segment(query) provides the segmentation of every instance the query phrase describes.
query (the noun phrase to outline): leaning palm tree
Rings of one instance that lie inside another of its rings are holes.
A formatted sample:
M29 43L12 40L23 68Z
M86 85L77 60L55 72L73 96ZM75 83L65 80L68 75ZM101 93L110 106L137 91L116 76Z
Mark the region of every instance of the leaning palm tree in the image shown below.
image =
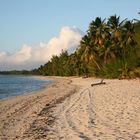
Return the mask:
M87 62L88 64L88 62L93 60L94 58L95 60L95 55L93 54L95 54L93 50L93 48L90 43L91 40L90 39L86 34L82 39L81 42L81 49L83 50L81 56L81 60Z
M103 46L98 49L98 53L99 57L103 60L104 64L107 64L112 60L116 59L117 55L116 54L116 46L114 46L110 40L106 40Z
M78 48L76 52L79 58L80 55L80 60L84 63L88 64L90 63L94 63L96 67L100 69L100 67L98 63L97 62L97 53L96 48L93 43L94 42L89 36L85 35L82 39L80 43L80 48Z

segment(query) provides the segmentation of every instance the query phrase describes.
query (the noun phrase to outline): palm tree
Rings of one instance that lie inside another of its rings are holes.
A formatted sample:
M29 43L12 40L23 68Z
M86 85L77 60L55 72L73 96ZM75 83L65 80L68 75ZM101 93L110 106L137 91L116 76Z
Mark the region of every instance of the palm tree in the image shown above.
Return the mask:
M115 14L114 16L110 16L107 23L111 28L112 29L117 29L119 27L120 23L120 17L117 17Z
M131 54L130 53L134 52L136 50L135 46L136 48L136 43L134 39L134 23L133 25L132 21L126 21L122 28L122 40L121 44L124 57L125 60L127 56Z
M95 57L92 46L90 45L90 41L91 41L89 37L86 35L82 38L81 43L81 50L82 48L81 60L86 62L87 64L90 60L91 62L94 58L95 60Z
M98 46L99 47L103 45L104 43L104 42L109 35L110 34L108 28L109 30L109 28L105 22L105 18L103 21L101 18L98 17L95 19L96 20L91 22L89 27L88 34L93 41L94 41L94 45Z
M104 64L106 64L110 62L112 60L116 59L117 55L116 54L116 48L113 44L112 46L112 42L110 40L106 40L104 44L101 48L98 49L99 57L104 60Z
M119 41L121 41L121 32L120 34L121 30L121 27L123 24L127 19L124 19L124 20L120 22L120 16L117 17L115 14L114 16L110 16L107 23L110 28L110 33L111 31L112 38L115 42L115 43Z
M90 63L94 63L96 66L97 67L100 69L100 67L96 60L97 60L97 53L96 48L93 44L93 40L87 35L85 35L82 39L80 43L80 48L76 50L78 51L76 51L79 58L80 55L80 60L87 65Z

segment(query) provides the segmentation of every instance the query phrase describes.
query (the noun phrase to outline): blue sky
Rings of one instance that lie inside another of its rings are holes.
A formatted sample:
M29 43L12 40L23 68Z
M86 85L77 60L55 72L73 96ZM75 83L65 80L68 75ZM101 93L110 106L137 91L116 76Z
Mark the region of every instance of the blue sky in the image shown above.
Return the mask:
M53 37L59 35L60 29L64 26L68 26L72 27L75 26L85 32L86 31L91 20L98 16L105 18L115 14L119 15L123 18L127 17L130 19L135 18L140 19L140 15L137 14L140 10L140 1L138 0L133 1L131 0L93 0L0 0L0 51L14 52L20 49L23 44L28 44L32 46L32 47L36 47L40 42L47 42Z

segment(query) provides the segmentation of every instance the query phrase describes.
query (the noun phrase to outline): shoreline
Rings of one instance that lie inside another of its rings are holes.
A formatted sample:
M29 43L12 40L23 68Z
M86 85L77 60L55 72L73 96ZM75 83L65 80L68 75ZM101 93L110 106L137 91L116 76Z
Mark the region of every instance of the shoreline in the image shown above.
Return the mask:
M50 85L53 84L53 80L52 79L48 80L46 77L42 76L26 76L29 77L34 78L40 80L44 80L42 81L46 80L45 81L47 80L49 82L43 85L39 88L35 90L24 92L20 94L15 95L6 97L5 98L1 98L0 101L7 100L11 100L9 99L15 98L19 96L25 96L29 94L35 94L42 90L44 88L45 88ZM25 75L18 75L21 76L27 77L25 76L27 75L23 76ZM12 76L14 76L13 74ZM15 76L17 76L16 74Z
M38 91L35 91L30 93L24 94L17 96L10 97L4 100L0 100L0 139L19 139L16 137L19 137L22 133L22 136L25 132L25 129L29 129L30 126L34 119L43 108L45 108L47 104L54 104L59 99L65 96L67 96L67 94L71 92L76 88L69 84L71 81L66 78L54 77L46 77L40 76L36 78L49 80L53 80L54 82L45 86ZM19 127L19 123L21 123L21 127ZM16 133L17 135L14 134ZM24 121L24 125L23 123Z
M35 94L22 95L12 99L0 102L0 139L27 140L37 139L54 140L61 139L66 140L99 139L108 140L125 139L129 140L136 139L140 139L140 79L132 80L117 80L105 79L106 84L91 87L91 84L100 82L102 80L95 78L87 78L83 79L80 77L42 77L42 76L38 78L44 78L54 80L55 82L46 86Z

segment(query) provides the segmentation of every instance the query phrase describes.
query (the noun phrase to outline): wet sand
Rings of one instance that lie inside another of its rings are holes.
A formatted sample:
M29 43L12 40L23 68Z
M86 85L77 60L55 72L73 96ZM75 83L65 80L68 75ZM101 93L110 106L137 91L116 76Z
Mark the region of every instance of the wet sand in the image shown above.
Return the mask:
M16 140L32 140L36 139L45 140L140 140L140 80L103 80L107 83L103 85L98 85L91 87L91 84L95 83L100 82L100 79L90 78L84 78L86 79L70 77L68 78L50 77L45 77L45 78L54 80L56 82L46 87L34 94L25 95L19 96L12 98L6 100L0 101L0 139L5 140Z

